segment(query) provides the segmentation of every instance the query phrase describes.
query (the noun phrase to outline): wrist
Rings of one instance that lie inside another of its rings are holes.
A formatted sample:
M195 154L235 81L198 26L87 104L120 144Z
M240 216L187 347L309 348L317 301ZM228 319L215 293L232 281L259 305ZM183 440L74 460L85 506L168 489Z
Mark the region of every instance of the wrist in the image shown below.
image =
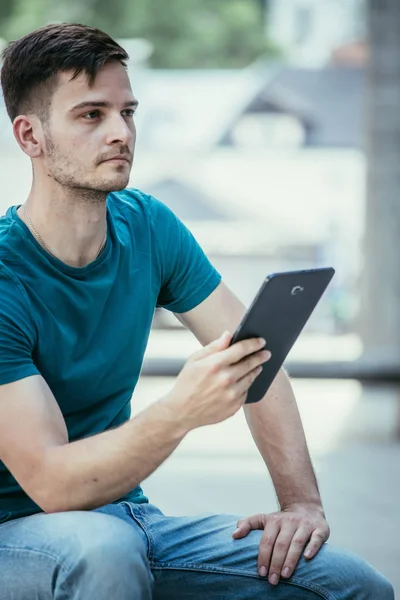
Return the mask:
M160 412L161 418L165 421L166 425L174 431L178 438L183 439L192 428L190 426L188 421L185 417L184 411L182 409L182 404L178 402L170 393L157 402L157 407Z
M282 503L281 504L281 511L305 510L307 511L311 510L320 512L324 517L325 515L321 499L320 497L316 498L298 500Z

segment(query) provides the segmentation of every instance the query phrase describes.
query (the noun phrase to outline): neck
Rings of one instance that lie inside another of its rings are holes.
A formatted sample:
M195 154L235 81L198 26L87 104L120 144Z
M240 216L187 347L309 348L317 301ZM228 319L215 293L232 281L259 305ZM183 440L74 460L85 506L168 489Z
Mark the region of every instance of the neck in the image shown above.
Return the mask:
M31 224L22 206L18 211L18 215L30 229L32 234L45 249L66 264L75 267L84 267L97 257L105 240L106 224L106 193L76 188L67 188L57 185L51 186L51 190L38 190L34 183L25 205Z

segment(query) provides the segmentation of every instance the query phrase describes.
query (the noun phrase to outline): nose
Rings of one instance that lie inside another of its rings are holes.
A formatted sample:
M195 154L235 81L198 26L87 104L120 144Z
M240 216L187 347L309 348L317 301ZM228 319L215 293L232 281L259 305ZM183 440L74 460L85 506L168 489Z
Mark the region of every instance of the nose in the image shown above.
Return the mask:
M117 143L125 145L131 148L132 144L135 140L136 132L134 122L123 117L121 114L111 116L108 122L107 135L107 145L111 145Z

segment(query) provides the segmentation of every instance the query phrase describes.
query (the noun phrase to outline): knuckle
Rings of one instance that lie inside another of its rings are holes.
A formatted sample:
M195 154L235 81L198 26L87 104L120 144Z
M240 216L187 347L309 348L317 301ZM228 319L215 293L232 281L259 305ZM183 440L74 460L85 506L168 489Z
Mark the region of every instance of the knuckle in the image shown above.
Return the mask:
M274 540L273 538L269 536L266 536L262 538L260 542L260 547L266 549L268 549L273 546Z
M214 360L209 362L207 370L210 375L213 375L218 373L220 369L220 365L218 361Z
M255 339L250 339L247 344L246 349L248 353L251 353L256 351L260 349L259 342Z
M294 525L298 525L300 524L300 520L298 516L296 515L290 515L289 518L289 523L293 524ZM303 520L303 524L307 527L306 523Z
M279 523L281 519L281 515L279 514L271 514L269 518L273 523L277 524Z
M263 355L262 357L261 353L256 353L258 354L251 358L251 364L253 368L255 368L264 362Z
M243 340L242 351L243 356L246 356L252 352L254 352L254 351L257 346L253 339Z
M301 547L301 548L305 546L306 542L305 538L301 537L297 538L298 539L293 540L294 545L298 546L296 547Z
M236 392L232 389L228 389L225 394L226 395L226 399L230 402L234 402L236 398Z
M221 379L220 377L221 385L224 387L229 387L233 382L234 381L232 375L227 371L221 373Z
M277 541L275 545L275 548L279 551L284 551L286 550L288 546L287 542L282 540L283 541Z

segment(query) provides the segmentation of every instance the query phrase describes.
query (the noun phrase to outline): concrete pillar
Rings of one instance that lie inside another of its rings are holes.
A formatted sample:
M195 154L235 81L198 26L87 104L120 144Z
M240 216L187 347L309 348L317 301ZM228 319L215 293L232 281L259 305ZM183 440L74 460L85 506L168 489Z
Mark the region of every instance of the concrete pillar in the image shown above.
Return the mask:
M364 265L361 286L362 291L360 321L360 331L365 347L365 356L377 362L389 362L400 367L400 4L399 0L368 0L368 22L370 58L367 70L366 91L366 150L368 167L367 172L367 200L365 220L364 253Z

